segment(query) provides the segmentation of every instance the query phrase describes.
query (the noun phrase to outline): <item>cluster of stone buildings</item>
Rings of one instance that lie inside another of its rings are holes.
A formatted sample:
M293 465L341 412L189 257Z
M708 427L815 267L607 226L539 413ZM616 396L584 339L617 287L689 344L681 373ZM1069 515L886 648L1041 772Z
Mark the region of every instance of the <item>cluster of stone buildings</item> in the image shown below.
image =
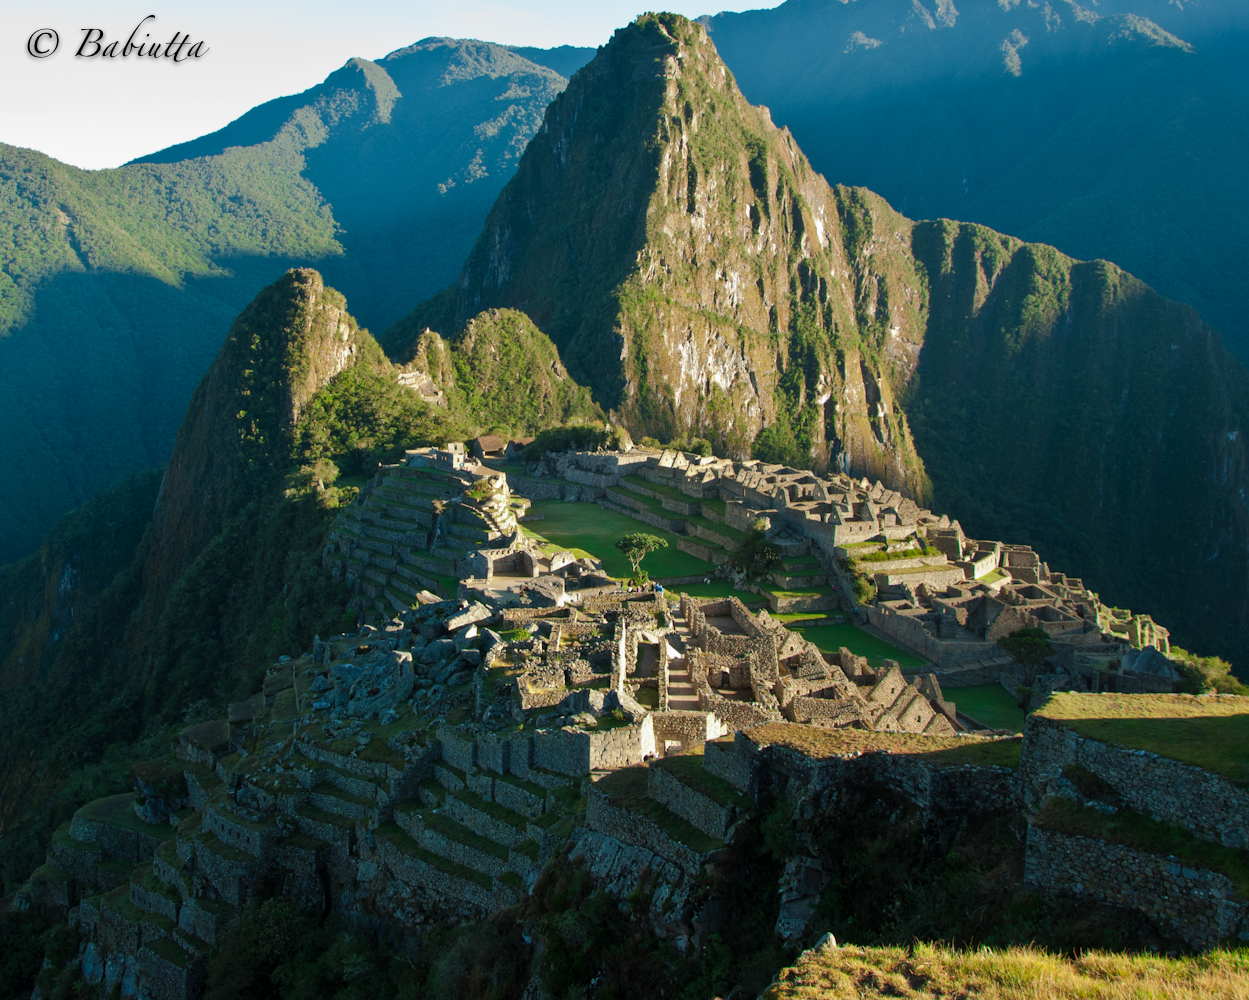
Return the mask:
M397 940L444 916L482 916L519 900L551 857L566 850L621 898L648 879L654 925L680 943L690 934L694 883L754 804L779 794L817 812L847 786L887 786L934 822L1018 808L1052 794L1070 753L1118 787L1132 783L1123 762L1053 734L1054 722L1029 721L1021 773L1008 763L967 763L966 747L1005 746L1000 735L977 733L942 689L998 680L1004 665L993 644L1019 627L1043 628L1056 648L1050 685L1089 690L1166 690L1167 632L1146 619L1103 606L1082 582L1051 571L1028 547L969 540L954 523L877 484L772 466L649 451L551 455L517 478L451 448L410 451L404 463L383 469L334 525L324 564L354 585L361 614L382 624L315 643L310 654L276 663L259 691L219 720L186 728L174 754L136 770L136 793L89 803L60 831L21 900L72 913L86 941L81 964L86 981L161 998L199 996L204 958L225 926L253 897L277 891L307 910L389 925ZM679 535L681 548L720 568L746 532L762 527L781 555L764 595L772 608L754 613L739 600L624 592L593 560L537 544L519 526L529 504L511 489L597 503ZM1169 910L1141 883L1112 898L1113 873L1095 879L1071 854L1102 857L1112 873L1124 848L1081 845L1039 821L1028 842L1028 878L1037 885L1140 909L1199 945L1249 929L1225 876L1132 857L1168 885ZM875 667L846 649L829 655L772 616L787 611L818 613L839 605L933 665L907 677L894 660ZM824 877L820 859L800 849L786 870L779 935L800 940ZM1244 849L1245 795L1219 787L1219 842ZM1210 804L1185 800L1176 822Z
M969 539L956 521L934 514L887 487L837 473L827 476L754 461L737 462L670 451L636 449L628 453L567 453L546 458L513 487L526 493L565 489L569 499L589 500L680 536L679 547L718 567L727 563L732 549L754 525L761 525L780 553L780 564L768 573L772 587L762 591L773 611L823 611L840 606L933 664L950 687L996 680L1003 666L995 642L1019 628L1036 627L1047 632L1059 655L1039 682L1043 689L1170 691L1179 677L1158 662L1161 657L1134 658L1133 649L1169 653L1169 633L1146 616L1104 605L1080 580L1051 570L1029 546Z

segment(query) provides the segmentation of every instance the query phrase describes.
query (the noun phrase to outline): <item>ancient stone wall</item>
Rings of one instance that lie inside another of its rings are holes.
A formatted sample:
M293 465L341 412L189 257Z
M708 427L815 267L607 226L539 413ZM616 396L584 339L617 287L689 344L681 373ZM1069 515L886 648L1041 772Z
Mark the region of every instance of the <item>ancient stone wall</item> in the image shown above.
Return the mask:
M1081 737L1059 723L1033 713L1027 717L1020 767L1021 778L1030 798L1040 797L1049 781L1061 774L1063 765L1081 765L1108 782L1130 807L1155 819L1180 825L1202 839L1238 849L1249 848L1249 792L1232 784L1228 779L1203 769L1140 750L1125 749Z
M639 814L615 807L602 792L591 786L587 802L586 825L591 829L624 843L643 847L673 864L690 877L695 877L702 871L702 856L671 837L652 822Z
M753 754L749 752L739 752L737 748L737 736L708 741L704 747L704 768L714 775L726 781L746 797L753 798L753 784L755 773ZM747 746L753 747L747 740Z
M949 667L998 655L996 647L991 642L979 641L955 642L941 640L928 634L919 620L909 615L901 615L888 608L875 606L866 606L869 622L906 646L942 668Z
M567 729L536 731L533 735L533 767L575 777L585 776L591 771L591 734Z
M204 963L171 958L181 952L180 948L171 949L162 945L159 938L139 949L138 958L146 993L162 1000L196 1000L202 993L205 977Z
M593 770L614 769L640 763L649 755L656 755L656 750L653 717L647 714L640 723L590 734L590 747L589 768Z
M1171 858L1150 854L1097 839L1069 835L1032 824L1027 832L1025 883L1052 892L1086 898L1145 913L1166 931L1174 933L1195 948L1207 948L1236 935L1249 938L1249 904L1235 899L1235 886L1226 876L1211 871L1183 866Z
M736 734L730 753L728 741L719 741L704 748L704 766L753 799L791 786L804 789L808 795L826 795L844 787L884 786L914 804L931 820L950 815L968 816L991 815L1016 807L1020 801L1019 778L1013 769L997 766L938 766L917 756L878 752L815 759L796 750L775 744L760 748L743 732Z
M738 812L732 804L721 804L681 782L660 766L651 766L648 770L647 792L649 797L665 806L672 812L709 836L724 839Z
M409 885L423 886L429 889L443 908L458 909L472 916L481 916L493 911L495 902L494 893L472 881L455 876L402 851L382 837L378 837L376 855L395 878Z
M651 714L654 738L659 754L662 755L664 741L673 741L678 742L687 749L723 735L719 721L712 713L701 711L665 711Z

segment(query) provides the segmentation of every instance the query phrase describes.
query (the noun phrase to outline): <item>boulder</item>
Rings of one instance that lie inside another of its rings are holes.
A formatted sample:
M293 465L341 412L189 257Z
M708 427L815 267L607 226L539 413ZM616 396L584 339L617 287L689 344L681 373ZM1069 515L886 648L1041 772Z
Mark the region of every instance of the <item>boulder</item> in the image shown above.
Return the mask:
M439 639L429 643L421 652L421 662L428 665L441 661L457 652L454 642L448 639Z
M347 715L353 718L370 718L396 706L400 702L409 698L416 682L410 653L403 651L378 650L368 655L357 664L357 676L350 686L347 704Z
M436 684L444 684L451 675L461 669L460 664L458 660L449 660L432 676Z
M1121 667L1122 671L1147 674L1173 680L1180 680L1180 675L1173 661L1162 654L1151 644L1138 651L1134 649L1130 650L1123 656Z
M482 655L480 651L476 649L467 648L460 651L460 658L470 666L474 667L480 664L482 659Z
M475 640L478 636L478 631L475 624L470 624L467 628L457 631L452 640L457 652L461 652Z
M479 602L474 602L469 607L447 619L445 623L448 632L453 632L492 617L492 612Z
M479 648L484 655L488 655L493 648L503 642L500 634L489 628L483 628L481 631L481 641L479 644Z
M448 688L457 687L472 681L473 671L469 669L463 669L450 676L445 683Z
M312 682L309 691L314 694L318 694L322 692L330 690L333 686L328 678L324 675L318 675Z

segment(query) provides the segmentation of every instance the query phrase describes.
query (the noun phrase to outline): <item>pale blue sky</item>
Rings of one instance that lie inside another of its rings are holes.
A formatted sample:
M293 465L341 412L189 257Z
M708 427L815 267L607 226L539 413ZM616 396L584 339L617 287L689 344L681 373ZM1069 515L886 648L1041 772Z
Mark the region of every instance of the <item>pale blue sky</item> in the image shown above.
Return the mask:
M208 3L183 0L53 0L27 4L6 0L0 6L0 133L1 143L33 148L83 168L113 167L139 155L213 131L260 102L311 87L352 56L375 58L427 36L473 37L508 44L548 47L565 44L592 46L604 43L613 30L654 5L617 0L587 4L560 0L469 0L453 3L364 0L355 3L325 0L224 0ZM151 38L166 40L177 31L205 41L210 51L204 58L173 65L167 61L74 59L84 27L102 28L106 41L126 37L147 13L155 13ZM693 17L722 10L747 10L775 5L775 0L717 3L673 3L660 7ZM27 54L27 39L37 29L49 27L60 32L60 50L45 60Z

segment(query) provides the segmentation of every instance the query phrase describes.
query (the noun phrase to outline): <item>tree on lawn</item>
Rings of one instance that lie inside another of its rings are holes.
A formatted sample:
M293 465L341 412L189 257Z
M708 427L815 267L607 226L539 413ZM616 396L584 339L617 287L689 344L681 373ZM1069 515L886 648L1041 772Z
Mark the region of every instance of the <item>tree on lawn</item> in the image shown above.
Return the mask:
M1021 697L1021 707L1028 708L1033 692L1033 684L1046 658L1055 653L1055 649L1044 629L1031 627L1014 630L1008 637L997 640L996 644L1000 650L1008 655L1023 670L1024 684L1017 692Z
M630 561L633 569L633 581L638 582L645 582L647 576L641 569L641 563L644 557L651 552L661 548L665 548L669 545L665 539L647 533L633 533L622 538L615 543L615 547Z
M764 523L761 519L755 521L734 550L730 553L729 562L732 567L739 570L748 578L758 578L780 564L779 550L767 537L764 528Z

